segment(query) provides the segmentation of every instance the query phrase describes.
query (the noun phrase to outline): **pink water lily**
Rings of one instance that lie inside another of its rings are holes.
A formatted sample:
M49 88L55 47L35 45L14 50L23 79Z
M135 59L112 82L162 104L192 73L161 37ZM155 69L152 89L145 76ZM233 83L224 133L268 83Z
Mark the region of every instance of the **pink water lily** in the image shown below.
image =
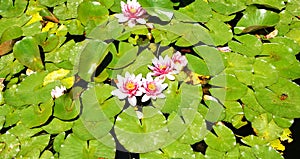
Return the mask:
M117 75L117 87L119 88L111 92L111 94L116 96L120 99L125 99L127 96L128 98L128 102L131 104L129 105L135 106L137 102L136 96L140 96L142 95L142 91L141 93L140 88L142 84L141 80L142 78L142 74L140 74L136 76L127 72L126 72L124 77Z
M162 82L164 81L158 78L153 79L151 75L151 73L148 73L146 78L143 78L142 80L142 84L141 91L146 94L142 97L142 102L146 102L147 101L151 98L153 99L160 98L165 98L165 96L162 92L163 90L167 88L168 84Z
M174 69L174 64L172 60L166 55L164 59L162 56L159 56L159 58L154 58L152 61L152 62L154 66L150 66L149 64L148 68L152 71L152 75L154 76L158 76L161 79L165 79L166 76L169 80L175 80L175 77L172 75L176 74L176 71Z
M135 26L136 23L145 24L146 24L146 20L144 19L146 15L146 12L136 0L127 0L127 3L123 3L125 2L121 1L122 14L115 14L115 17L119 19L117 20L121 23L129 21L128 22L128 26L131 27Z
M179 73L179 71L180 71L186 66L188 62L185 56L184 55L180 55L182 54L178 51L174 54L173 53L172 60L173 61L175 70Z

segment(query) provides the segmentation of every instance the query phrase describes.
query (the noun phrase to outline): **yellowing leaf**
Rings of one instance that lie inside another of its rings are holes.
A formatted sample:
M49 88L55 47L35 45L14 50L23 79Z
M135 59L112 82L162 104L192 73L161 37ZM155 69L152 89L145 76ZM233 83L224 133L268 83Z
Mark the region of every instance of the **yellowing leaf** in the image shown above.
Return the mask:
M62 85L63 85L68 89L72 87L75 81L75 77L73 76L69 77L68 77L61 80Z
M50 29L55 27L56 25L56 24L52 22L48 22L45 27L42 28L42 32L46 32L50 30Z
M39 13L34 13L36 14L33 14L31 19L30 20L27 24L24 25L27 26L38 21L39 21L43 20L42 16L39 15Z
M283 141L287 140L288 142L289 143L293 141L293 139L291 137L291 133L290 129L287 128L285 129L284 130L281 136L280 135L280 140Z
M282 145L279 139L275 139L277 140L270 141L272 147L277 150L284 151L285 150L285 146Z
M66 77L68 73L69 75L70 70L58 69L60 70L54 71L52 72L47 75L44 79L43 85L45 86L46 85L57 80L61 80L61 79L65 78L65 75Z

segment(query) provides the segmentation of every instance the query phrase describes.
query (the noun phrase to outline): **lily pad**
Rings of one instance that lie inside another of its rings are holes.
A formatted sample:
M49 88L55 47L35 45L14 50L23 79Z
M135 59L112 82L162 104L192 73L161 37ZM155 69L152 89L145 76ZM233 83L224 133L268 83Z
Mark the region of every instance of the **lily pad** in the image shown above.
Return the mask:
M122 42L119 43L118 51L116 52L112 52L113 56L113 58L111 62L108 66L110 68L116 69L125 67L126 66L133 62L137 55L138 51L138 47L132 45L128 43ZM113 45L112 47L114 47Z
M210 19L206 24L206 25L209 29L210 30L209 33L212 38L214 42L214 45L218 46L219 45L223 45L225 44L233 38L233 34L231 29L230 29L228 25L227 25L221 21L216 19Z
M44 67L41 58L39 49L37 44L34 38L30 37L26 37L19 41L14 45L13 51L14 55L18 61L24 65L30 68L31 70L38 71L42 70Z
M269 120L268 115L269 114L261 114L261 115L255 118L252 123L252 126L254 130L257 135L258 136L262 137L267 141L271 141L279 137L283 131L283 128L281 128L278 126L276 124L273 120Z
M53 103L52 98L51 100L45 103L38 105L33 105L23 110L21 114L21 120L26 126L30 128L33 127L39 126L45 123L52 114L52 109Z
M178 12L175 12L175 16L177 20L183 21L198 22L207 22L212 16L212 10L208 4L204 1L200 0L195 0L194 2L189 5L179 9Z
M83 1L78 7L77 11L78 15L78 18L85 27L89 22L89 21L93 21L97 24L99 24L107 19L108 17L109 12L108 11L104 6L99 3L101 2L93 1L95 2L87 1Z
M104 59L108 52L107 49L107 44L101 41L91 40L90 39L82 51L80 55L80 59L78 69L78 75L83 79L86 81L91 81L94 74L98 66Z
M221 74L217 76L213 77L209 83L214 86L218 86L216 88L212 88L211 90L211 94L215 97L219 99L220 101L227 100L237 100L244 96L247 92L248 87L238 81L233 75L228 74L228 75ZM221 88L218 88L219 87Z
M194 47L195 52L201 57L203 58L208 68L210 75L216 75L223 71L225 68L224 56L216 49L208 46L196 46L198 47Z
M214 149L219 151L224 152L231 150L236 145L236 141L235 137L233 133L230 129L223 125L215 125L217 126L213 126L214 132L215 130L216 135L210 133L206 136L205 141L208 146Z
M300 117L300 109L298 105L299 101L300 103L298 96L300 92L300 89L298 85L286 79L280 78L277 83L273 85L268 88L269 89L265 88L255 90L255 95L257 100L265 110L279 117L288 118L296 118Z
M71 129L73 125L73 122L64 122L56 118L54 118L49 124L41 128L43 129L50 134L58 134L62 132L64 132Z
M210 5L212 9L219 13L226 15L229 15L240 11L246 8L246 3L245 5L246 0L238 0L240 1L232 0L220 0L216 1L209 1L209 5Z
M245 11L243 16L237 24L235 28L234 27L234 32L237 34L250 32L261 29L274 26L279 22L280 17L277 13L263 9L256 9L258 8L251 6L253 7L247 7L246 11Z
M142 153L146 152L153 151L165 145L168 141L172 139L168 132L165 118L161 112L157 108L147 107L143 108L143 112L144 116L140 122L136 115L136 113L133 108L134 107L129 107L118 116L116 120L115 127L116 136L121 144L128 150L131 152L135 152Z

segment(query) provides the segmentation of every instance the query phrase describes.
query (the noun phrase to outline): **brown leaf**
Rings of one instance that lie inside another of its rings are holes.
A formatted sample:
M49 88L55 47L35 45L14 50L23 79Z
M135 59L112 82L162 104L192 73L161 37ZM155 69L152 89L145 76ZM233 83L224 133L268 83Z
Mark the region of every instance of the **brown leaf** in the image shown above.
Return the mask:
M6 41L1 44L0 45L0 56L4 55L10 52L13 48L13 46L16 41L17 40L9 40L7 41Z

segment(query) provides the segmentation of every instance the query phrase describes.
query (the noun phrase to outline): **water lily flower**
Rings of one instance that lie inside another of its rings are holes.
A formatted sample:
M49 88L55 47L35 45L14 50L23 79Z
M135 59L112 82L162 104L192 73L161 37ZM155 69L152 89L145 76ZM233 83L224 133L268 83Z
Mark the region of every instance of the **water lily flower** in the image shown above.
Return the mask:
M140 74L136 76L127 72L126 72L124 77L117 75L117 87L119 88L111 92L112 95L116 96L120 99L125 99L127 96L128 98L128 102L131 104L129 105L135 106L137 102L136 96L140 96L142 95L142 91L141 93L140 88L142 84L141 80L142 78L142 74Z
M175 77L172 75L176 74L176 71L174 69L174 64L172 60L166 55L164 59L162 56L159 56L159 58L154 58L152 61L152 62L154 66L148 66L149 69L152 70L152 74L153 76L157 76L161 79L165 79L166 76L169 80L175 80Z
M173 53L172 60L173 61L175 70L179 73L179 71L181 71L183 67L184 67L186 66L188 62L185 56L184 55L180 55L182 54L178 51L174 54Z
M142 81L142 87L139 89L144 93L145 93L143 97L142 98L142 102L146 102L147 101L151 98L153 99L160 98L165 98L165 95L161 92L169 85L165 83L162 82L164 81L158 78L158 77L154 79L152 78L151 73L148 73L146 78L143 78Z
M61 96L65 93L66 89L66 87L65 86L61 86L61 87L56 86L55 89L52 89L51 94L52 98L56 99L57 98Z
M137 0L127 0L127 3L123 3L125 2L121 1L122 14L115 14L115 17L119 19L117 20L121 23L129 21L128 22L128 26L131 27L135 26L136 23L145 24L146 24L146 20L144 19L146 15L146 11L143 9Z
M225 47L218 47L217 49L222 52L231 52L231 49L227 46Z

